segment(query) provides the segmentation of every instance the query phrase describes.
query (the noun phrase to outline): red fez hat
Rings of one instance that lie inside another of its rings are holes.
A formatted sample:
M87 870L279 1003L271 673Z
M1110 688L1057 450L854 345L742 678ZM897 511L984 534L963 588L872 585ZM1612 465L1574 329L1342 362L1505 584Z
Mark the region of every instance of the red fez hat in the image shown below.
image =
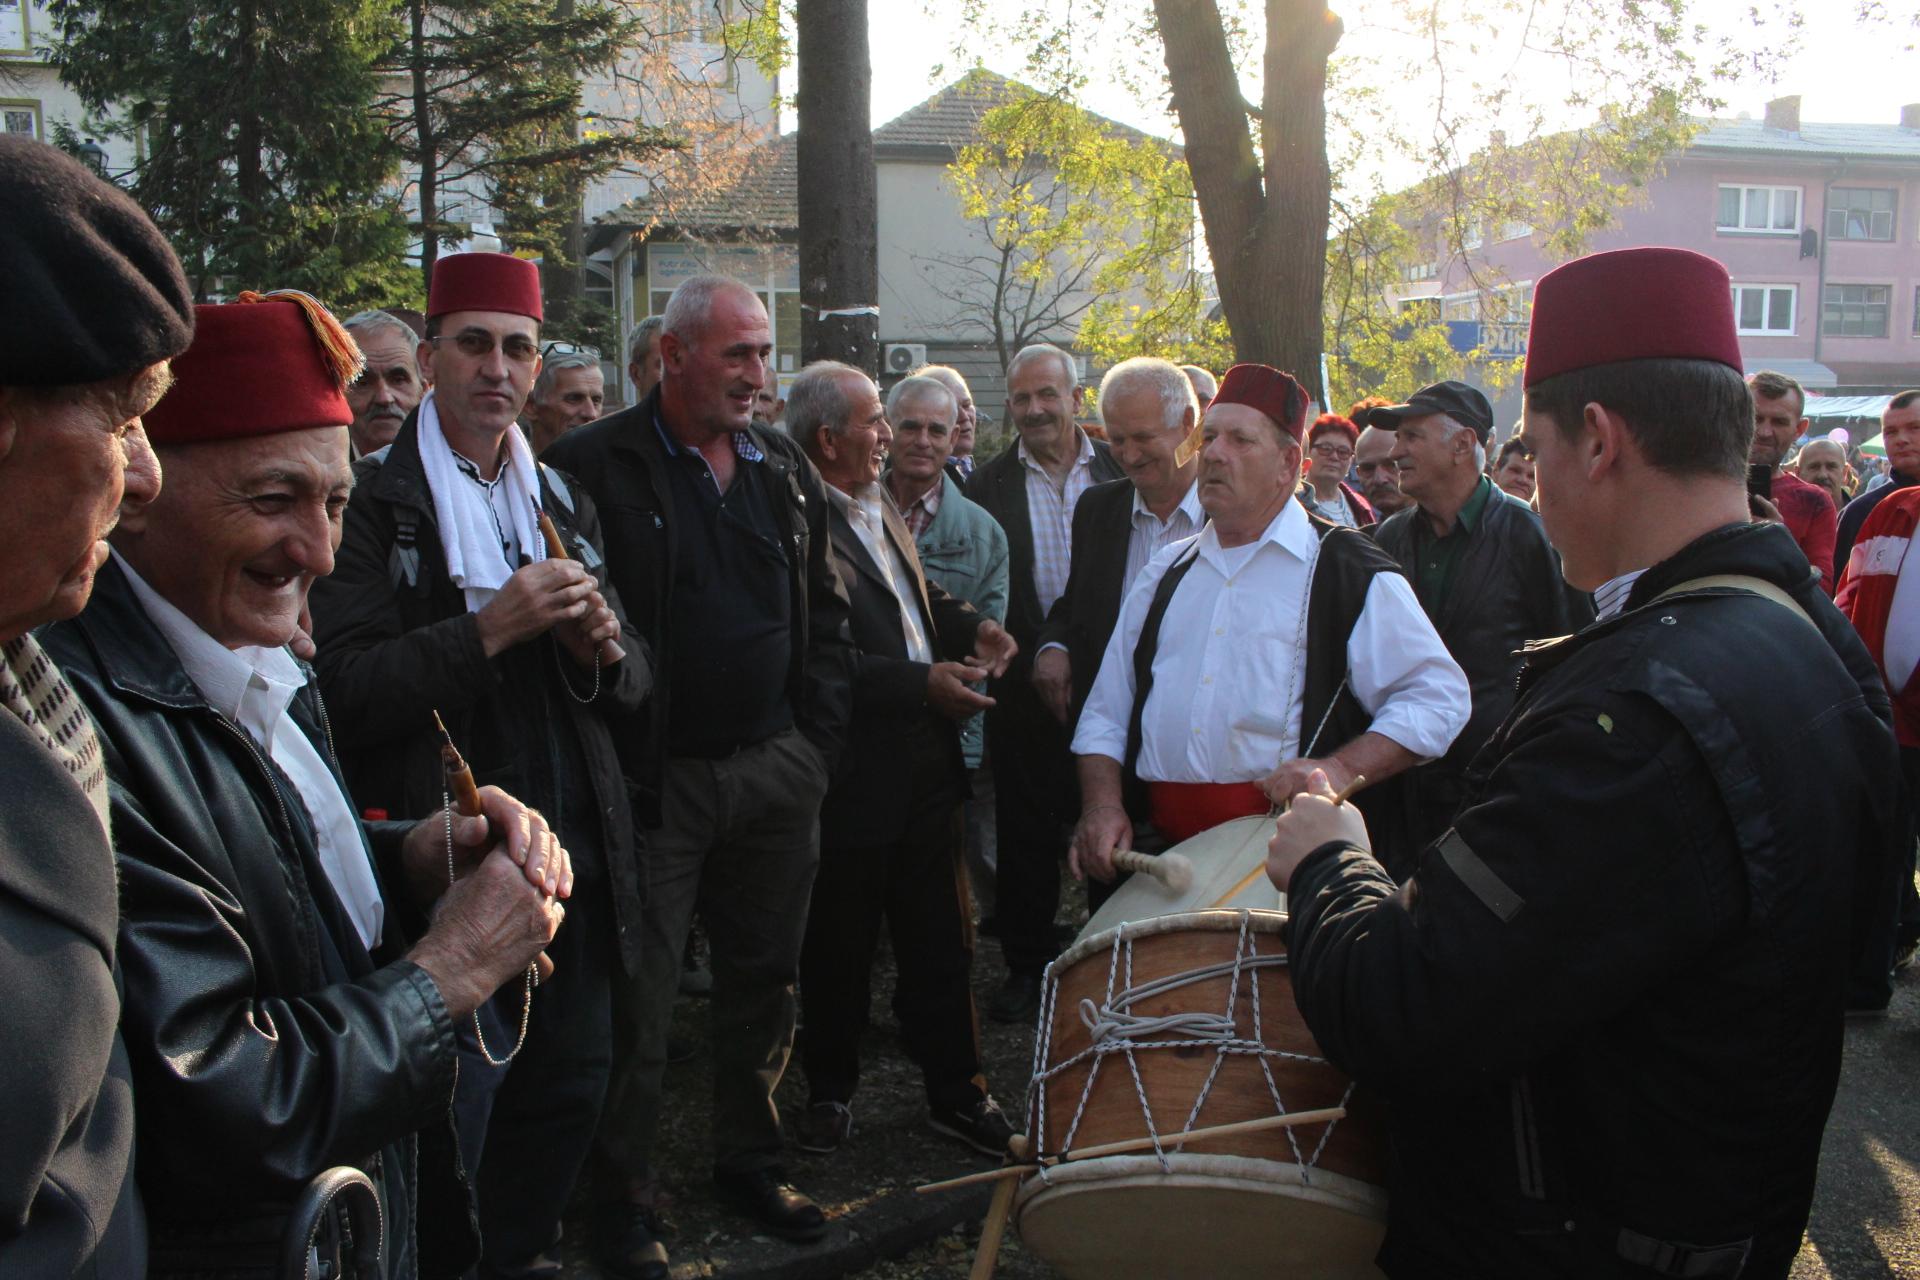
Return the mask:
M526 316L538 321L544 320L538 268L531 262L504 253L470 252L436 258L430 287L427 317L432 318L459 311L494 311Z
M320 427L344 427L354 419L343 389L360 372L361 360L351 338L328 311L312 297L291 291L264 296L248 291L231 304L196 305L194 338L188 350L172 361L173 385L143 420L150 441L161 445L248 438Z
M1230 404L1243 404L1262 412L1284 432L1298 442L1302 437L1309 400L1304 388L1292 375L1263 364L1244 363L1233 366L1220 381L1218 391L1209 408Z
M1524 381L1526 387L1563 373L1599 365L1640 359L1667 358L1718 362L1743 372L1727 268L1712 258L1683 248L1643 247L1594 254L1571 261L1543 275L1536 283Z

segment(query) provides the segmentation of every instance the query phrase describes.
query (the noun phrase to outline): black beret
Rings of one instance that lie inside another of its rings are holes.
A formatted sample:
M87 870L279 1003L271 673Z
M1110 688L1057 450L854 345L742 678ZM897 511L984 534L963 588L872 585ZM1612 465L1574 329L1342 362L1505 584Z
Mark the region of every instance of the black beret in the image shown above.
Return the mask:
M192 340L194 319L191 293L177 256L143 210L128 195L54 147L20 134L0 136L0 281L0 386L56 386L88 383L132 372L182 353Z

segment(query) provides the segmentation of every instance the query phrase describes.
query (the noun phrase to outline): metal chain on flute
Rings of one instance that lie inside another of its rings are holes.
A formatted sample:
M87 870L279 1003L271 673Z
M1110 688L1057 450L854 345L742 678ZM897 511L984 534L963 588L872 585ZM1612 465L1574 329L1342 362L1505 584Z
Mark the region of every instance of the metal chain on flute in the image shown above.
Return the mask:
M569 695L584 705L596 700L599 693L602 667L616 664L625 657L625 649L610 637L599 645L595 652L594 681L591 693L584 699L573 693L571 682L563 678L562 683ZM536 522L543 538L548 558L559 560L570 559L556 525L546 511L536 509Z
M471 771L458 750L436 709L433 714L436 727L442 737L441 754L444 781L443 796L448 879L450 888L456 878L456 861L452 815L457 812L464 816L481 816L482 808L477 786ZM477 1008L472 1014L475 1039L481 1055L491 1066L502 1067L511 1062L524 1045L528 1032L533 991L537 981L537 964L529 964L524 979L523 1002L515 1044L505 1057L496 1057L487 1044Z

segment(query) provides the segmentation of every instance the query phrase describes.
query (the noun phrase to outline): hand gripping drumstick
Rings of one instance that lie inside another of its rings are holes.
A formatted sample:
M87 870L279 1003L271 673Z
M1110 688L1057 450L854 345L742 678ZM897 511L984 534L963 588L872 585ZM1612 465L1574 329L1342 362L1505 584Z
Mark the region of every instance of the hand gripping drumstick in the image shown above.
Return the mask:
M441 757L445 782L454 812L467 817L482 816L483 810L476 783L469 767L453 742L436 709L433 713L435 725L442 738ZM536 958L535 963L539 980L544 981L551 977L555 969L554 961L543 951Z
M1193 879L1193 867L1190 859L1180 853L1168 853L1156 856L1133 850L1119 850L1114 853L1112 861L1115 868L1122 871L1142 873L1156 879L1172 893L1184 893L1191 887Z
M546 546L548 558L558 560L570 559L560 535L550 516L543 510L538 510L537 522ZM626 656L625 650L611 637L601 642L598 652L602 664L608 666L616 664Z
M1222 908L1265 874L1265 861L1263 857L1260 864L1211 905L1214 908ZM1356 774L1350 782L1333 797L1335 805L1343 804L1359 789L1365 785L1366 777L1362 774Z

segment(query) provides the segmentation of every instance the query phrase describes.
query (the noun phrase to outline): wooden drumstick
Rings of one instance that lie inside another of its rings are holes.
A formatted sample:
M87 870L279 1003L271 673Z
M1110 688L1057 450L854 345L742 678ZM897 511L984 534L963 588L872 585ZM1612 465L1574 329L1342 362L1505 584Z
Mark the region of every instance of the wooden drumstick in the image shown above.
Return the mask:
M558 560L570 559L556 526L545 510L538 510L537 521L546 546L548 558ZM598 652L603 665L610 666L619 662L626 656L624 648L611 637L601 642Z
M1258 866L1245 876L1228 891L1212 904L1212 908L1221 908L1247 889L1265 874L1265 862L1264 857ZM1366 778L1364 774L1356 774L1351 781L1334 796L1333 800L1336 805L1344 804L1353 794L1365 784Z
M1118 850L1113 855L1113 864L1117 870L1145 874L1157 880L1173 893L1184 893L1191 887L1193 879L1193 867L1190 859L1180 853L1168 853L1157 856L1134 850Z
M442 738L441 755L444 778L453 811L463 816L483 816L483 810L477 786L470 768L453 742L450 734L436 709L432 713L436 727ZM555 962L543 951L535 959L537 980L546 981L555 972Z
M1007 1177L996 1186L983 1227L969 1280L992 1280L1003 1235L1019 1185L1018 1177ZM1031 1149L1026 1135L1016 1134L1009 1140L1008 1153L1014 1163L1008 1168L1023 1168Z

